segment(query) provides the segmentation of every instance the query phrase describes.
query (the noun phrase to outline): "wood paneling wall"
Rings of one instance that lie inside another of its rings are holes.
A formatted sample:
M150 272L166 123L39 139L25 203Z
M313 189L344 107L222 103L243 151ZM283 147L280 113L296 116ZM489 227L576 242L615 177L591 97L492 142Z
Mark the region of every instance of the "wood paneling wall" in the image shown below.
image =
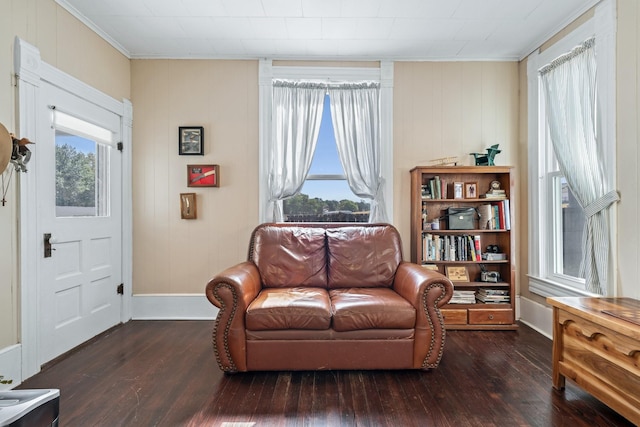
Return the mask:
M134 110L133 180L134 184L134 293L199 293L210 276L234 263L245 259L249 234L258 221L258 108L257 61L166 60L134 60L132 67L132 87ZM482 152L490 145L498 143L503 151L497 158L500 165L515 165L518 122L518 68L516 62L395 63L394 96L394 221L403 235L407 257L409 253L409 169L437 157L458 156L464 164L472 164L471 152ZM181 220L179 216L179 193L194 190L185 186L185 164L198 162L221 164L221 187L216 189L198 189L198 220ZM205 127L205 157L177 156L177 128L182 125L201 125Z
M486 148L498 143L502 152L496 156L496 165L517 166L518 110L518 64L514 62L396 62L394 70L394 222L402 234L405 258L409 255L410 224L409 220L410 198L409 170L416 166L429 165L430 160L453 156L459 157L459 165L474 165L472 152L485 152ZM518 180L519 169L513 171Z
M203 293L205 284L212 275L235 263L246 259L249 237L258 220L258 61L202 60L133 60L132 65L132 100L134 107L133 146L133 284L134 294L169 293ZM220 188L187 188L186 169L188 164L220 164ZM178 156L178 126L204 126L204 156ZM182 192L197 192L197 220L180 219L179 196Z
M640 223L638 219L638 213L640 209L640 175L638 169L640 162L640 152L639 148L640 128L640 4L635 0L617 0L618 7L617 36L617 150L617 185L621 198L618 205L617 226L617 260L618 296L640 298L640 286L637 281L640 276Z

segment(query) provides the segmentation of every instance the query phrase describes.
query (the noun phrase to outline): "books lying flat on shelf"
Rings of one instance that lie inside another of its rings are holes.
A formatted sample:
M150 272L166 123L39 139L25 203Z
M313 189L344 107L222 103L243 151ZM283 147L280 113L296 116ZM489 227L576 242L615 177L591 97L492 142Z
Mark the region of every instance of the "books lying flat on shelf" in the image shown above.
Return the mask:
M488 261L500 261L508 259L506 253L483 253L482 255L482 259Z
M473 290L454 290L453 295L448 304L475 304L476 300L475 291Z
M500 289L494 289L482 288L477 290L476 296L477 300L486 303L510 303L510 295L508 290Z

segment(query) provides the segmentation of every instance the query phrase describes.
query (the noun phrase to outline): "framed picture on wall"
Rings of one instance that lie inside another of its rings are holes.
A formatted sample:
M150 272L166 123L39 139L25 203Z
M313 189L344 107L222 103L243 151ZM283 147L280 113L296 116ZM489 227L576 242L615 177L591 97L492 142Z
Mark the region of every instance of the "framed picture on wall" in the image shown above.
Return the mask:
M179 127L179 155L204 155L204 151L203 147L204 141L204 131L203 127Z
M219 187L219 165L187 165L187 187Z
M197 214L196 193L180 193L180 201L181 219L197 219Z

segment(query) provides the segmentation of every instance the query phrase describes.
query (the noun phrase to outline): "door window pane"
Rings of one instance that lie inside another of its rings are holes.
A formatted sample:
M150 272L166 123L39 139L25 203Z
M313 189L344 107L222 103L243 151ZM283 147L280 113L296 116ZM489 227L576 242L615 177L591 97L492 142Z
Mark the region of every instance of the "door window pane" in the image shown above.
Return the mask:
M108 214L107 162L107 147L92 140L72 133L57 129L55 133L55 152L56 164L55 173L56 217L99 216L104 216Z

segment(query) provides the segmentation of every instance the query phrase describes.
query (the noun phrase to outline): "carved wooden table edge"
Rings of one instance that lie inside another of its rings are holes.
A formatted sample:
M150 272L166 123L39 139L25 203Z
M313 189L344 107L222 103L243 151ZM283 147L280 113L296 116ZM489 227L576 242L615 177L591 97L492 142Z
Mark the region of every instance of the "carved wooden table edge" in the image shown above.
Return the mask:
M553 371L553 387L561 391L565 386L565 379L569 378L579 386L636 424L640 424L640 323L640 301L630 298L585 297L551 297L546 300L553 308L553 345L552 349Z

